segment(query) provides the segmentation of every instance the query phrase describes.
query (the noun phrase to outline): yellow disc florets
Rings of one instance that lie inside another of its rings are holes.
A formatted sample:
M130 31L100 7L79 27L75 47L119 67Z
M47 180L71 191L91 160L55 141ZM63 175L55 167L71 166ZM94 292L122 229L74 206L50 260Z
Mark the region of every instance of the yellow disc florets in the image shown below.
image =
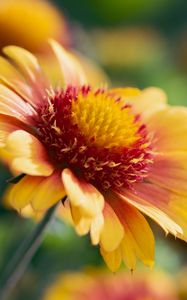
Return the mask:
M139 127L137 122L135 122L134 116L131 112L131 108L126 106L119 99L115 99L110 96L105 92L99 92L95 93L90 90L87 95L79 94L76 101L72 102L72 115L73 123L77 125L79 129L84 135L87 140L97 146L103 148L112 149L110 148L129 147L139 138L137 132Z

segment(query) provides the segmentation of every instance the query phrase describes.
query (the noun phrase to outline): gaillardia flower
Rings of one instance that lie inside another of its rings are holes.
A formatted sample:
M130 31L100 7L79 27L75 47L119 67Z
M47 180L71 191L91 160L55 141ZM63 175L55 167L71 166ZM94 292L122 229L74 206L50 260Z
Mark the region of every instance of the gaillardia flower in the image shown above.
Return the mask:
M65 18L49 1L45 0L2 0L0 3L0 48L10 44L15 44L37 53L40 52L46 52L48 47L47 42L48 38L51 37L61 42L65 45L69 44L70 37L68 32Z
M179 299L176 294L177 294L172 280L169 276L161 272L142 272L137 272L132 276L128 273L119 273L115 276L109 273L107 274L98 270L91 273L77 273L79 272L60 274L58 277L46 290L41 300L59 300L63 299L70 300L96 300L94 299L103 300L175 300Z
M92 244L100 244L101 253L106 263L112 271L117 270L123 260L130 269L135 269L136 256L149 266L153 266L154 256L154 239L152 231L142 213L149 216L168 232L179 238L186 239L187 235L187 187L186 183L187 175L187 124L187 110L183 108L172 108L167 105L165 95L161 90L154 88L149 88L142 91L134 88L122 88L109 90L102 88L95 89L87 85L86 79L80 65L74 56L66 51L54 41L50 42L58 63L59 69L59 80L54 87L50 82L49 77L44 75L36 58L32 54L21 48L14 46L5 47L4 52L8 59L0 57L0 137L1 153L9 157L9 163L12 169L21 175L19 182L12 186L6 196L13 207L20 212L29 206L40 213L59 201L63 199L64 209L70 209L74 225L78 234L83 235L90 232Z

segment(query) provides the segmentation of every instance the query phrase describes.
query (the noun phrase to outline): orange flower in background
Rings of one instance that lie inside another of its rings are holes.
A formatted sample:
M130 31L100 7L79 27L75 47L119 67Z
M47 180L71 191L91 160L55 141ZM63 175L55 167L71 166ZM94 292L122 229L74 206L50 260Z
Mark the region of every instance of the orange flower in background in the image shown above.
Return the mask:
M94 299L103 300L107 299L110 300L177 300L178 298L171 278L167 275L161 272L150 273L140 272L132 275L127 273L119 273L114 276L104 273L98 272L94 274L78 273L69 273L61 274L53 284L47 288L42 299L45 300L59 300L63 299L70 300L96 300Z
M2 0L0 3L0 48L1 48L7 45L14 44L22 47L37 54L39 60L43 67L47 69L51 76L55 81L58 67L55 63L48 44L48 39L52 38L62 43L63 46L70 47L73 37L68 29L66 19L62 12L57 10L57 8L48 1L44 0ZM78 57L83 67L89 82L96 86L102 82L109 82L109 80L104 72L96 63L85 57L79 54Z
M0 0L0 48L10 44L15 44L23 47L29 50L34 52L45 51L47 47L47 42L48 38L53 38L61 42L65 45L69 44L69 36L65 19L63 15L49 2L44 0Z
M21 175L18 182L10 188L6 195L7 201L17 210L21 212L31 206L37 213L41 213L63 198L64 209L70 210L76 232L81 236L90 232L92 243L100 246L102 256L111 270L116 271L123 260L129 269L135 269L136 256L147 265L152 267L154 260L154 239L153 234L145 218L141 212L147 215L157 222L166 232L182 239L187 239L187 218L186 187L187 167L186 162L187 108L169 107L166 102L166 96L161 90L154 88L149 88L142 91L134 88L122 88L110 90L102 88L94 89L88 85L83 71L75 56L67 52L55 41L50 41L59 70L58 80L56 84L44 74L35 56L23 49L15 46L4 47L4 53L8 59L0 58L0 130L0 143L2 150L2 155L8 155L11 168Z

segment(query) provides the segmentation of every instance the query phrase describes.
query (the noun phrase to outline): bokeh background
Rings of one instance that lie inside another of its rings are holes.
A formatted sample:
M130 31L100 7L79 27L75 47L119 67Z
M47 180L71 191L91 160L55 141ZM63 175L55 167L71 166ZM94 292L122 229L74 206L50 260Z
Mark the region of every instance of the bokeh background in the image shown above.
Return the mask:
M135 86L142 88L149 86L156 86L164 89L168 95L169 103L173 105L187 105L187 0L78 0L55 0L50 2L56 6L63 21L62 26L63 30L59 31L57 39L68 48L72 48L92 60L90 72L95 84L100 78L111 86ZM56 218L48 230L41 246L37 252L24 276L17 286L9 300L41 300L46 287L53 282L57 274L67 271L80 271L98 267L105 268L97 247L92 247L88 237L78 237L70 226L66 225L60 218ZM13 211L5 207L3 203L3 194L6 188L6 181L11 175L5 166L1 163L0 176L1 204L0 211L0 274L4 271L5 265L10 259L23 239L35 226L35 222L31 219L21 218ZM155 224L151 223L154 232L156 236L156 258L155 269L159 268L165 271L175 280L187 265L187 244L170 236L166 236ZM24 33L21 39L19 33L14 37L12 31L6 31L8 27L2 27L3 14L0 3L0 45L3 46L7 43L16 43L34 51L41 53L45 52L38 42L32 44L32 30L37 35L35 28L36 24L39 32L42 27L40 19L36 20L38 8L33 5L29 26L24 28L28 31L24 41ZM97 70L95 63L101 66L107 76ZM187 293L179 299L187 300ZM8 20L9 24L15 19L10 17ZM46 10L42 9L42 14L47 14ZM177 293L181 295L179 284ZM48 33L43 37L42 43ZM14 4L19 0L13 0ZM34 4L38 0L32 0ZM15 8L11 14L14 15ZM187 274L182 277L187 278ZM26 23L21 22L22 26Z

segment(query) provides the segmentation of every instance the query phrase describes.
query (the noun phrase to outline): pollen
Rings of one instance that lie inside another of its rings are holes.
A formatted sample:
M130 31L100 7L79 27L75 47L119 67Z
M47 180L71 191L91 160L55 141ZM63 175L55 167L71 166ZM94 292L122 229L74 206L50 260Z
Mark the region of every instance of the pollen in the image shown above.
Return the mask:
M93 184L101 190L116 189L123 187L132 188L133 183L141 181L146 177L149 167L153 160L151 149L151 141L148 135L146 127L141 121L141 116L134 114L131 106L120 99L110 95L106 90L98 90L94 91L89 87L84 86L80 88L75 88L70 85L67 89L51 92L38 111L38 115L34 120L34 126L40 140L46 148L52 161L57 169L69 168L85 180Z

